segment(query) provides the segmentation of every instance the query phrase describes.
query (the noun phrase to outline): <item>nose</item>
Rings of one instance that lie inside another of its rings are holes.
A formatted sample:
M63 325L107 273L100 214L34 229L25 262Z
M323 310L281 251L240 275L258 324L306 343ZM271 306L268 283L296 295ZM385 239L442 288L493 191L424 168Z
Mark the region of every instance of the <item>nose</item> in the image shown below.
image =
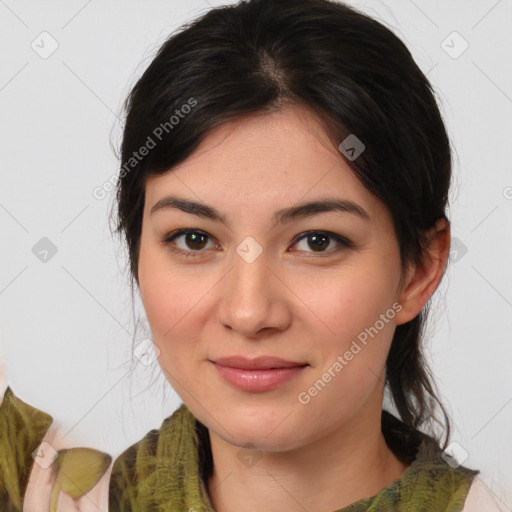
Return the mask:
M222 295L218 312L220 321L225 327L234 331L247 338L259 338L263 332L286 329L291 323L290 297L292 293L279 276L277 269L273 269L264 251L253 261L242 257L238 253L234 255L232 268L222 281L219 291Z

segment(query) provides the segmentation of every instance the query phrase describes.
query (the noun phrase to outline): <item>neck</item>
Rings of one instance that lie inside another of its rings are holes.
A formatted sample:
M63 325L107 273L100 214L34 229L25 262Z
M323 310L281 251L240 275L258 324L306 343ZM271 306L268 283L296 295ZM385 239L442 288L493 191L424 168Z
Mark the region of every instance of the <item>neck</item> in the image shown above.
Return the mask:
M283 452L264 452L254 465L244 465L237 455L241 447L232 445L210 431L210 440L214 464L213 473L208 481L210 499L216 512L259 511L263 509L269 512L285 510L292 512L322 512L340 509L367 497L373 496L402 475L407 466L394 455L387 445L381 431L381 407L373 409L370 413L360 409L358 414L346 421L340 428L316 441L296 449Z

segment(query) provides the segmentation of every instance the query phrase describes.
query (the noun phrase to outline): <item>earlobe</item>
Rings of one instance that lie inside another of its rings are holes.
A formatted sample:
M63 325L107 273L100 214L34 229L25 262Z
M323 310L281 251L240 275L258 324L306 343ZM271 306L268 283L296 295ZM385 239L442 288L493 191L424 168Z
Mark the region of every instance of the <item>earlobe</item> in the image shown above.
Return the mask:
M407 270L405 282L399 301L402 306L402 310L396 315L396 324L399 325L408 322L417 316L434 292L442 279L448 258L450 246L450 227L447 219L439 219L434 226L427 234L428 245L425 251L420 265L411 265Z

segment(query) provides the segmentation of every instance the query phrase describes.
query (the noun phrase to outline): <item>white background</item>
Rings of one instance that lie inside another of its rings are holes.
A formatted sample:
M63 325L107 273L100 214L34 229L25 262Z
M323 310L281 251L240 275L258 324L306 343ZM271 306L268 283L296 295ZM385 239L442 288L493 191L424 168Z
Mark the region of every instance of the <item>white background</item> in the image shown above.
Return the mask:
M107 222L114 195L99 201L91 193L117 172L118 161L113 150L120 143L122 102L161 44L175 28L222 2L199 0L132 1L122 0L40 1L0 0L0 162L0 245L0 324L1 344L10 386L19 398L53 416L70 434L77 444L95 447L115 456L161 423L181 402L162 376L156 361L150 368L139 363L131 373L131 348L134 325L123 249L110 233ZM512 130L511 1L416 1L387 2L354 0L349 3L380 20L400 36L435 87L454 147L455 176L450 213L456 250L438 297L446 302L438 307L429 347L435 379L453 418L454 438L470 454L463 465L482 470L481 479L503 500L502 505L512 510L512 337ZM44 264L31 251L42 237L50 238L58 252ZM55 52L44 60L30 45L51 49L51 38L59 44ZM457 59L452 57L462 49L465 40L469 46Z

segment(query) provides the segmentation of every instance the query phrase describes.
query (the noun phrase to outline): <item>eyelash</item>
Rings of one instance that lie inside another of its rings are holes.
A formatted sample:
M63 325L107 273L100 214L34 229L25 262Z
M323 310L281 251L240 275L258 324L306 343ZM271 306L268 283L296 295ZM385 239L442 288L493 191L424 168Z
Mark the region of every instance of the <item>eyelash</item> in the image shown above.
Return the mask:
M164 246L168 246L170 250L178 254L187 258L193 258L201 256L204 250L198 251L186 251L175 248L170 243L180 236L192 233L197 233L205 235L210 239L213 239L206 232L196 229L189 229L182 229L169 233L161 242ZM329 255L342 249L349 249L354 247L354 244L349 240L337 234L328 231L312 230L311 231L307 231L295 237L292 245L294 245L311 235L323 235L334 240L342 246L332 250L326 251L322 251L316 254L320 255L325 252Z

